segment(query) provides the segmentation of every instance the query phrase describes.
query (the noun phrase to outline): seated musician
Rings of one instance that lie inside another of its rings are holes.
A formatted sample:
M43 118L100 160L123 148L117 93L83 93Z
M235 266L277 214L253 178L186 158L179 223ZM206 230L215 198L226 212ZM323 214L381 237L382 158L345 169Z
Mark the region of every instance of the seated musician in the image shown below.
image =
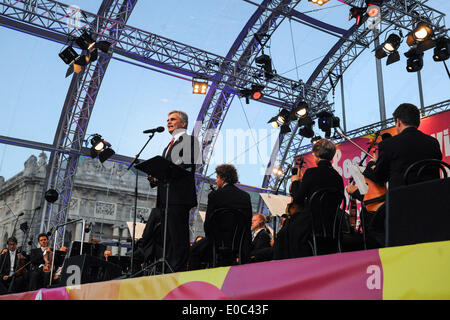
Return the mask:
M50 281L51 267L51 258L52 251L49 247L49 242L48 237L46 233L42 233L38 235L38 239L39 247L31 250L30 255L31 265L30 269L29 286L29 291L32 291L47 287Z
M13 236L8 239L8 249L4 249L1 256L0 263L0 280L1 284L0 286L2 293L16 293L26 291L27 275L26 262L26 258L20 251L17 247L17 239Z
M271 244L271 238L270 234L266 229L266 217L262 214L258 213L253 215L252 220L251 228L252 234L252 239L250 257L252 262L256 262L267 261L272 260L273 254L273 250Z
M248 223L248 233L243 248L242 263L247 263L249 260L249 256L251 237L250 232L251 228L252 210L250 195L246 192L234 186L238 181L238 176L235 166L228 164L222 164L215 168L217 177L216 181L218 189L209 193L204 225L205 237L201 240L191 246L189 265L189 269L193 270L201 268L202 263L211 261L212 257L212 237L210 224L212 215L216 209L240 209L245 216Z
M405 184L403 178L405 172L410 165L418 161L428 159L433 159L442 160L442 154L439 143L435 138L421 132L418 128L420 124L420 111L416 106L408 103L404 103L399 105L393 113L396 123L395 127L397 134L391 138L383 140L378 146L378 159L370 172L364 172L365 176L373 181L381 184L387 182L389 189L396 188ZM384 247L385 233L385 209L378 211L371 223L378 233L377 238L379 246ZM424 169L424 175L415 179L413 183L439 178L439 169L426 171Z
M308 202L313 193L320 189L329 187L344 191L344 186L342 178L336 170L332 166L331 162L336 152L336 148L333 142L327 139L321 139L313 145L312 153L317 167L310 168L305 171L302 178L296 175L291 178L292 183L291 194L292 192L293 203L288 206L288 218L278 234L274 244L274 259L283 259L301 257L307 256L312 254L308 241L310 239L312 228L312 223L308 206ZM325 221L326 225L333 223L330 221Z

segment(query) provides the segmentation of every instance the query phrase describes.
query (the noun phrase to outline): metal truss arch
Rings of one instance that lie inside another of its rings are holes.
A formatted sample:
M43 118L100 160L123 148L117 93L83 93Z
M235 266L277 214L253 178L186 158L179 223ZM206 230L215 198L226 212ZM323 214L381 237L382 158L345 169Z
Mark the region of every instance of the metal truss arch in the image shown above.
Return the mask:
M444 23L445 14L425 5L426 1L412 0L386 0L382 6L381 15L380 31L375 35L371 30L363 28L363 24L360 26L354 25L336 43L329 51L310 76L306 83L307 85L324 91L328 93L336 86L342 75L361 53L373 43L376 37L394 28L401 28L410 31L414 28L418 21L426 20L433 25L433 29L436 34L446 34L447 32ZM291 125L291 132L280 138L281 143L274 147L272 155L279 154L276 158L271 160L267 167L269 167L262 183L262 188L275 189L278 182L277 176L272 173L270 168L276 166L282 168L283 173L292 162L295 156L299 154L303 137L297 135L298 124ZM312 114L314 115L323 110L333 111L330 104L324 104L312 109ZM360 1L358 0L345 1L350 5L358 5ZM367 14L363 18L363 23L367 19Z

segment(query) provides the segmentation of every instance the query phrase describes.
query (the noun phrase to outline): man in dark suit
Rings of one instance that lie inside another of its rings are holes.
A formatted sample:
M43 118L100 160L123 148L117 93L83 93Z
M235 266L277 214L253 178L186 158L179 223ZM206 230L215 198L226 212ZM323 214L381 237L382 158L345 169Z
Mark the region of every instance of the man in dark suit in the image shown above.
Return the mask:
M186 269L189 253L189 210L197 205L197 199L194 179L196 166L201 160L199 143L196 138L187 134L188 118L187 114L182 111L172 111L168 113L167 127L169 132L172 136L172 140L164 150L162 156L176 165L188 171L185 175L176 177L170 180L169 191L167 194L167 188L165 183L158 182L155 178L149 177L152 187L157 185L157 206L160 210L162 214L165 214L166 202L168 203L167 228L166 259L174 272L184 271Z
M374 166L364 172L364 175L370 179L380 184L388 183L388 191L405 184L403 177L408 167L419 160L432 159L442 160L442 153L438 141L434 138L419 131L418 128L420 124L420 112L418 108L411 104L405 103L398 106L393 115L396 122L396 127L397 134L391 138L384 140L378 145L378 158ZM369 227L369 233L376 243L377 247L385 247L385 208L383 205L374 216ZM410 183L414 183L439 178L439 169L433 168L422 173L418 178L415 171L410 174Z
M53 251L49 247L49 242L48 237L46 233L40 233L38 237L39 248L35 248L30 251L30 257L31 263L29 281L29 291L32 291L47 287L50 281L50 272L44 272L46 263L44 256L49 257L49 252Z
M308 206L308 202L315 191L324 188L335 188L344 191L344 186L342 178L336 170L332 166L331 161L335 155L336 149L334 143L326 139L321 139L314 144L312 152L317 167L310 168L306 170L301 181L299 176L295 175L291 178L292 184L291 192L296 209L289 214L284 226L279 232L276 240L274 244L274 259L294 258L311 255L311 251L307 242L311 235L312 223ZM331 226L334 221L334 216L330 216L325 223L326 226ZM333 210L333 204L330 203L325 210Z
M258 262L267 261L272 259L273 253L271 245L271 237L269 233L266 229L266 217L262 214L258 213L253 215L251 228L252 234L252 239L250 257L252 262Z
M15 272L20 268L26 264L26 259L24 255L17 249L17 239L13 236L8 239L8 248L2 253L0 263L0 280L2 285L0 286L2 289L6 289L9 293L15 293L24 291L28 288L25 288L26 283L27 279L25 276L26 272L21 272L16 275L15 276ZM26 266L23 270L25 270Z
M439 143L436 139L419 131L418 128L420 124L420 112L418 108L411 104L405 103L398 106L393 115L396 122L396 130L398 134L390 139L384 140L378 145L378 156L373 173L370 177L375 181L380 182L388 182L389 189L404 185L403 176L407 168L412 164L418 161L428 159L433 159L442 160L442 155ZM421 179L412 179L414 183L427 180L439 178L439 170L435 169L425 172ZM416 174L409 175L413 178Z
M204 224L205 238L192 245L189 267L192 270L200 268L201 262L210 261L212 256L212 249L213 227L211 221L215 211L218 209L239 209L245 222L244 229L246 232L244 235L244 242L242 250L242 263L248 262L251 243L251 232L252 206L249 194L235 186L238 181L237 171L233 165L225 164L216 167L216 172L217 176L216 181L218 189L208 194L208 201Z

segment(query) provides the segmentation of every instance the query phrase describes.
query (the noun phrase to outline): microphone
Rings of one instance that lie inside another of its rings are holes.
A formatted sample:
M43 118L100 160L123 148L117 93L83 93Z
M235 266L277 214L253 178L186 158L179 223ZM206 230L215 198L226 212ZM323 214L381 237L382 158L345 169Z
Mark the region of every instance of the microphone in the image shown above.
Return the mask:
M145 134L150 133L160 132L162 132L166 129L164 127L160 126L158 127L153 129L149 129L142 132Z

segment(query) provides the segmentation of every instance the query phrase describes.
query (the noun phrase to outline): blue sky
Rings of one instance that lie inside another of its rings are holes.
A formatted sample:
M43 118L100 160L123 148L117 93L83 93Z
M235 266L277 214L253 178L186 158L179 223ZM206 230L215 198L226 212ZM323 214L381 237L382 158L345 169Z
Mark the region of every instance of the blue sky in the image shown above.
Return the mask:
M0 53L0 111L0 135L42 142L51 144L71 79L65 78L66 66L56 55L63 49L63 45L0 27L0 38L2 42ZM112 59L102 84L88 128L88 134L98 133L111 143L116 153L133 157L147 141L147 135L142 134L143 130L165 124L168 110L179 109L186 111L190 118L189 131L192 127L205 96L192 94L191 82ZM190 1L171 0L161 1L139 0L128 22L131 26L211 52L224 56L256 7L242 0ZM245 150L235 150L231 155L228 149L222 149L228 162L234 162L238 168L241 183L260 186L263 179L262 173L278 131L272 131L267 121L279 111L275 107L253 101L246 105L244 99L235 98L222 128L225 139L226 131L254 129ZM338 39L294 21L285 20L272 37L265 52L270 54L276 71L286 77L295 80L307 80L318 63ZM373 45L362 53L344 74L344 94L347 118L347 131L379 121L379 116L375 61ZM420 106L416 73L406 73L406 59L403 55L409 48L403 42L400 48L401 60L387 67L383 59L383 74L387 117L391 116L394 109L402 102L410 102ZM450 82L443 64L432 61L432 49L425 52L422 76L425 106L450 98ZM295 9L313 17L347 30L354 24L354 20L348 21L348 6L334 0L320 7L303 0ZM31 154L38 155L39 151L0 144L0 175L8 179L23 169L23 164ZM140 157L149 158L160 153L170 139L167 131L154 137ZM101 1L72 0L63 2L96 14ZM426 4L448 15L450 11L450 0L431 0ZM339 85L334 96L330 93L328 101L335 102L335 114L341 118L341 98ZM257 161L249 162L247 148L257 156Z

